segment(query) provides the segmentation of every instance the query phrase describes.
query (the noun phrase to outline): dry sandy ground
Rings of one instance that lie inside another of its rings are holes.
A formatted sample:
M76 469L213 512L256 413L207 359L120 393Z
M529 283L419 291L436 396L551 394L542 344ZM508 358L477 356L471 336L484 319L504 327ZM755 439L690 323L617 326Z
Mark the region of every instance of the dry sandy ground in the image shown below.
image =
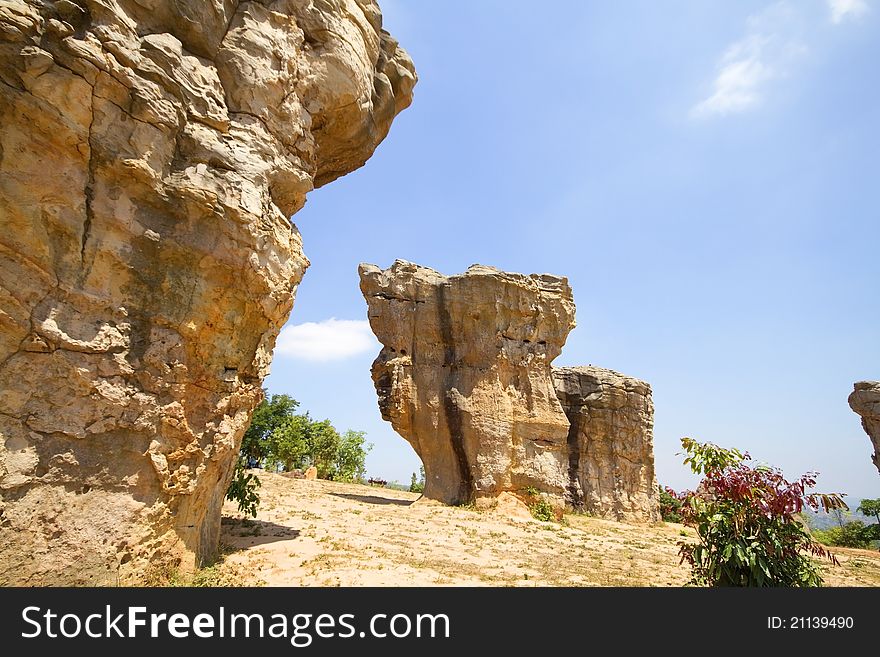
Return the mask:
M678 565L677 542L694 532L679 525L636 526L573 515L566 516L563 524L504 518L466 508L448 507L417 500L420 495L377 487L292 479L260 472L262 499L257 520L244 520L231 503L224 507L222 539L227 556L215 569L223 582L242 585L296 586L409 586L434 585L541 586L681 586L688 580L688 568ZM842 566L824 568L827 586L880 586L880 553L860 550L835 549Z

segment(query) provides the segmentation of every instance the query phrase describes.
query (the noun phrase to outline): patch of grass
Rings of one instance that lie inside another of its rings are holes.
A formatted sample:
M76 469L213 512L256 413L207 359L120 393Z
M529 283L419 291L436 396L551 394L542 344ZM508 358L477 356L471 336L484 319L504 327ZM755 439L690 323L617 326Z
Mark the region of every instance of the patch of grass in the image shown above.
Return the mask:
M173 564L157 564L147 569L142 575L141 584L148 587L225 587L258 586L266 585L264 581L247 581L241 572L225 564L226 557L236 551L235 547L225 543L220 543L218 557L214 562L197 569L190 573L181 572L179 563Z
M534 486L529 486L522 489L522 493L526 499L526 503L532 515L536 520L543 521L552 521L556 519L556 513L552 506Z
M152 564L140 575L140 585L151 588L172 586L171 582L178 578L179 568L179 564L174 564L164 563L162 564Z

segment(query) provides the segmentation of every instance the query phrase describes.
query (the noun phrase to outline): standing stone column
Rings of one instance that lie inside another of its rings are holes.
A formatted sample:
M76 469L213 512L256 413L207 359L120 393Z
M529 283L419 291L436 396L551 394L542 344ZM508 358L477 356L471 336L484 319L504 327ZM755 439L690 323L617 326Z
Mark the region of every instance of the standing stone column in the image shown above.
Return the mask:
M410 443L423 462L426 474L425 497L451 504L490 501L505 491L519 496L529 486L540 492L559 510L563 507L568 467L566 444L569 424L554 390L550 367L574 325L574 306L568 280L557 276L512 274L476 264L462 274L447 277L431 269L399 260L386 270L367 264L360 266L361 289L367 302L370 325L384 347L371 368L382 415Z

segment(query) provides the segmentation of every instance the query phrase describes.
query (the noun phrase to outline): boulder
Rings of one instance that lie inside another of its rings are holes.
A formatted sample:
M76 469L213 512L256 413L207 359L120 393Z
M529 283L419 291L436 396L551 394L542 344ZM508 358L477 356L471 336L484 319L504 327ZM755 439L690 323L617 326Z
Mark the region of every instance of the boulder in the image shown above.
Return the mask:
M653 405L650 386L642 381L604 368L585 366L553 368L553 378L557 394L571 424L568 436L569 478L567 501L572 507L598 517L629 522L660 521L658 492L654 469L653 434Z
M296 288L309 264L290 216L301 208L309 191L362 165L386 134L395 115L409 104L416 77L409 57L381 27L380 11L371 0L300 0L165 2L158 0L13 0L0 4L0 428L0 584L127 584L149 569L191 568L217 552L221 506L243 432L258 401L278 332L292 309Z

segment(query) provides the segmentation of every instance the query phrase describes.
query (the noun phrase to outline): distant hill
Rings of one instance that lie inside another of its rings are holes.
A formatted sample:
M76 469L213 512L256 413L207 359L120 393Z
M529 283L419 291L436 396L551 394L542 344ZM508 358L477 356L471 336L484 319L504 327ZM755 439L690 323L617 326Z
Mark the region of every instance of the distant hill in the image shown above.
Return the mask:
M829 513L822 511L817 512L808 508L803 514L810 528L823 530L833 527L839 526L839 521L836 513ZM859 520L867 524L873 524L877 523L877 518L864 515L854 510L859 506L861 500L846 500L851 511L844 511L840 520L844 523L855 520Z

